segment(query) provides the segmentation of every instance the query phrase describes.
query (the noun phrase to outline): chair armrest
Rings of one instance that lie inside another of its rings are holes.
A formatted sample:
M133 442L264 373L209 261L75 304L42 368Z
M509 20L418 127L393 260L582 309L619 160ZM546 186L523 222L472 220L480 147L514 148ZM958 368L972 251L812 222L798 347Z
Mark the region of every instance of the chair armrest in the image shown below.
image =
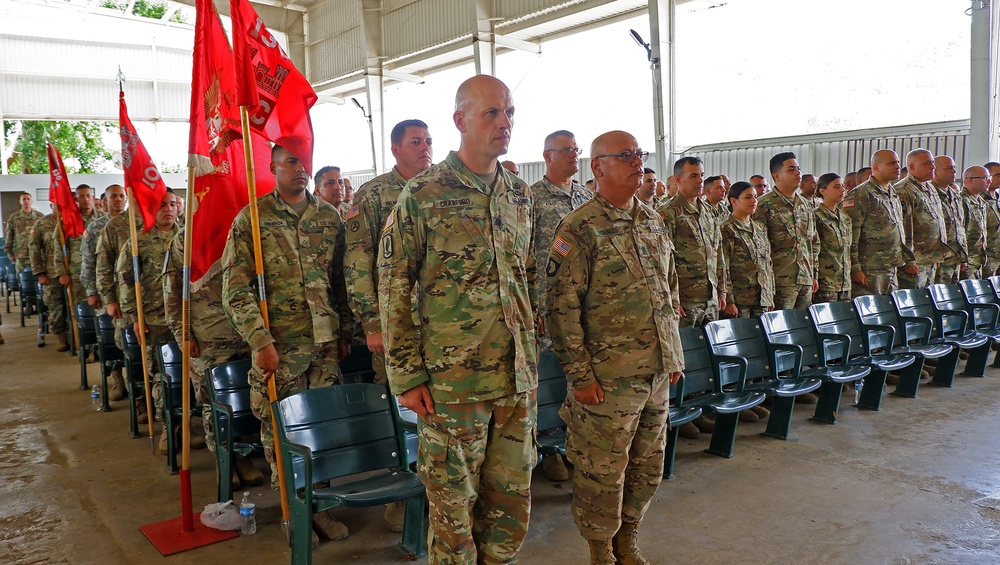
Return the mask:
M792 353L793 355L793 365L792 372L793 376L798 376L801 371L801 364L803 353L803 348L796 344L785 344L768 342L768 346L770 350L774 377L777 376L777 353L782 351Z
M212 413L214 432L216 438L225 440L225 445L229 446L233 445L232 437L233 413L231 406L212 399L210 405ZM225 428L224 438L219 438L219 415L226 415L228 424Z
M823 333L817 332L817 339L819 342L822 362L826 365L828 361L825 349L826 342L832 341L841 343L843 346L843 354L841 361L841 366L847 366L850 355L851 342L851 338L848 334L830 333Z
M871 351L870 333L885 333L889 335L889 342L888 347L890 351L894 344L896 328L890 325L878 324L870 324L862 322L860 323L862 330L868 337L866 339L866 343L869 355Z
M917 316L898 316L905 329L907 325L912 324L925 327L921 341L922 343L926 343L930 338L933 331L934 322L930 318ZM938 312L951 314L952 311L940 311ZM908 336L904 335L904 340L908 342ZM967 314L963 313L967 317Z
M748 370L748 360L742 357L729 355L717 355L713 354L716 364L716 370L719 371L719 365L724 362L737 364L739 368L739 377L737 383L737 390L743 393ZM716 378L716 392L722 393L722 387L721 378Z
M993 325L988 329L993 330L997 329L998 322L1000 322L1000 305L993 303L970 303L969 307L974 318L976 310L988 310L992 311L993 317Z
M297 455L303 459L303 499L306 505L311 506L313 490L312 485L316 482L312 480L312 450L306 446L289 441L281 438L280 443L281 449L286 450L289 455ZM283 462L286 468L285 471L286 479L295 472L292 457L285 457ZM288 497L297 496L293 480L293 487Z

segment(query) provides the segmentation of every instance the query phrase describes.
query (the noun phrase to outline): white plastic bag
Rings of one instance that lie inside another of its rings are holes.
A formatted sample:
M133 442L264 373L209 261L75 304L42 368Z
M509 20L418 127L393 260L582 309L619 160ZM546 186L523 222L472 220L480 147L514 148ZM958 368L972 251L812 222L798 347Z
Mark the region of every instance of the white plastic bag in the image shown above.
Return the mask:
M219 530L237 530L242 528L242 517L239 512L234 506L232 499L223 503L212 503L205 506L200 518L202 523L206 526Z

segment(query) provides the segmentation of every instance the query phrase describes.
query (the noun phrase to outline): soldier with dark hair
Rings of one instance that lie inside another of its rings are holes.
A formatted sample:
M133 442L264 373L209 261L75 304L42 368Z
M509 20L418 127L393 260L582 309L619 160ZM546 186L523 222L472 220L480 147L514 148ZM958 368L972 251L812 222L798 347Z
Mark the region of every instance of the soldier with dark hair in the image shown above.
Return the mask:
M840 208L846 189L843 179L837 173L826 173L819 178L816 189L819 200L814 212L816 227L820 241L818 261L819 287L813 296L813 303L841 301L851 301L851 259L852 225L851 219Z

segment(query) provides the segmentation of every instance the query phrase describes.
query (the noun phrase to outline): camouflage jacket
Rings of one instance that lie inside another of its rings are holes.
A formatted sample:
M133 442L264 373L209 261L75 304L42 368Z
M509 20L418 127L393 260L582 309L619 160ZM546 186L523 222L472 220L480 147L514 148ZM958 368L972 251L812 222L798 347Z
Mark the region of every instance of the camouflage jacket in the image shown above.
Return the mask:
M354 197L354 204L347 212L344 218L347 226L346 239L345 274L350 303L355 314L360 319L366 334L381 332L381 323L379 314L377 256L379 237L386 218L395 205L406 181L395 168L362 185Z
M95 282L97 290L103 304L119 303L118 279L116 275L116 263L124 245L130 236L129 213L122 213L109 220L98 238L95 256ZM143 227L141 215L136 214L136 221L137 231L141 231Z
M176 224L171 230L163 231L156 228L144 233L137 233L139 268L139 282L142 288L142 305L145 324L149 326L167 326L164 309L163 284L163 274L166 252L178 231ZM130 323L138 322L138 314L133 267L133 256L130 237L126 242L116 261L116 275L118 280L120 295L120 305L124 319Z
M707 199L703 199L705 204L709 205L709 209L712 213L717 228L721 230L721 226L724 221L730 217L731 213L726 199L717 203L718 204L712 205Z
M354 328L348 306L343 264L345 248L344 222L331 205L307 192L308 205L300 218L280 197L276 189L257 199L270 330L266 328L259 308L249 207L244 208L237 216L231 228L222 259L223 279L222 302L227 317L254 352L274 343L279 351L297 346L318 345L352 337ZM304 372L310 360L304 359L307 365L285 367L293 374Z
M955 256L949 262L955 264L967 262L968 256L968 249L967 236L965 230L965 212L961 197L960 192L949 187L939 188L931 181L930 186L937 190L944 214L947 233L947 245L955 252Z
M567 375L571 390L623 377L638 377L675 372L683 370L683 352L678 331L680 300L672 244L662 220L654 210L633 197L632 210L620 210L599 194L589 202L566 217L557 231L547 263L548 286L545 297L547 306L546 327L551 337L554 350Z
M986 264L987 250L987 212L988 203L979 195L974 195L964 188L961 192L961 201L965 222L965 232L967 240L968 260L969 269L975 270Z
M892 186L883 187L873 177L847 193L840 209L851 219L852 237L851 241L850 262L851 273L861 271L872 275L893 270L912 258L912 252L906 243L904 228L904 220L901 200Z
M674 249L674 259L680 287L679 302L683 305L716 301L718 297L723 296L726 284L725 263L720 243L720 227L710 206L699 198L692 204L683 196L672 199L659 209Z
M66 238L66 250L68 254L68 262L69 268L67 272L64 252L64 248L60 245L54 246L53 271L50 276L58 277L66 274L70 275L75 284L81 284L82 257L84 238L87 234L86 229L95 221L108 215L100 210L94 210L90 216L83 216L84 234L78 237ZM54 240L58 242L58 235L56 235Z
M189 312L189 322L192 336L201 343L213 342L238 343L244 340L235 330L227 318L222 305L222 274L221 269L201 284L197 290L190 289ZM178 344L183 341L182 327L183 288L184 272L183 268L184 250L184 230L180 229L172 242L168 246L164 263L163 284L162 289L166 322Z
M4 232L5 236L4 250L11 258L24 264L30 264L30 256L29 237L32 226L43 217L42 213L34 209L26 213L19 209L8 217Z
M762 223L767 230L776 286L785 287L800 285L811 285L818 274L817 263L819 247L818 235L816 231L812 205L797 192L789 199L776 190L771 190L759 199L754 218Z
M925 266L952 259L957 253L947 246L948 238L946 221L938 191L926 183L919 182L911 174L894 186L901 202L905 241L913 252L914 258L907 261L907 265L918 264Z
M31 262L31 274L36 276L47 275L53 271L52 260L55 255L55 246L59 244L53 240L56 236L56 214L45 214L33 225L28 233L28 252Z
M570 212L588 202L592 197L592 193L574 179L568 190L554 184L544 178L531 186L532 195L533 245L536 261L540 265L547 265L548 258L558 225ZM547 280L545 276L538 276L536 282L536 303L543 309L544 305L542 301Z
M81 254L82 260L80 276L80 281L84 289L87 296L93 296L98 295L96 280L96 261L97 245L104 228L110 220L112 216L104 215L90 223L87 227L82 237L82 245Z
M727 303L736 304L741 307L761 306L767 308L772 307L775 288L775 282L771 259L771 250L766 229L762 223L752 218L748 224L744 224L731 215L722 225L721 233L723 254L729 271L727 279L726 294Z
M852 220L839 207L832 211L821 203L815 209L815 222L820 241L820 248L818 264L819 272L819 291L830 292L841 292L850 291L852 286L851 275Z
M985 205L984 213L985 217L985 234L986 256L991 263L1000 256L1000 196L995 192L988 191L981 195Z
M410 180L383 226L379 266L379 301L385 340L388 378L393 393L401 393L426 382L436 402L453 403L477 402L535 389L537 385L537 365L534 291L536 267L532 244L531 190L523 181L500 167L492 186L469 171L453 151L447 158ZM412 323L411 306L416 299L422 326L418 332ZM414 300L414 283L423 291Z

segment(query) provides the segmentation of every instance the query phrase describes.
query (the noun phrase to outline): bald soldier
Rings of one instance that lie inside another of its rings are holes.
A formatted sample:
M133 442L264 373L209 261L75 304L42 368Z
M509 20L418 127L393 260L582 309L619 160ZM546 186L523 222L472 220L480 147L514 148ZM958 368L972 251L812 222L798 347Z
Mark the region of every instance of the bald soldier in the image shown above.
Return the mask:
M988 228L987 214L989 213L987 201L982 196L987 190L989 177L986 167L972 166L965 170L963 176L963 187L961 191L962 206L965 217L965 230L968 248L968 265L962 274L962 278L968 279L987 278L993 274L986 272L987 256L987 238Z
M1000 194L998 190L1000 186L1000 163L990 162L983 167L987 172L988 187L982 196L986 206L985 214L986 224L986 262L982 274L982 278L994 276L1000 268Z
M509 89L500 81L485 74L466 80L458 89L453 120L461 135L460 149L409 182L385 223L380 244L379 296L389 384L400 403L418 414L418 470L429 501L429 564L516 563L528 527L531 471L537 457L532 440L536 414L531 397L537 385L534 281L536 269L532 244L531 188L498 165L498 157L508 152L514 107ZM418 331L410 317L414 306L420 311L421 326ZM419 283L422 293L411 291Z
M949 247L946 220L939 193L928 182L933 178L935 168L933 156L927 149L916 149L909 152L906 157L908 176L894 185L902 204L903 222L905 240L913 253L913 258L908 260L898 276L900 289L925 288L935 282L936 268L939 263L949 260L957 254Z
M890 150L878 150L871 156L872 174L868 180L846 194L841 208L852 219L851 264L852 296L875 294L885 295L898 288L897 271L912 255L904 237L902 204L893 186L899 174L900 162L895 152Z
M957 168L953 159L945 155L941 155L934 158L935 171L930 184L937 191L942 204L947 234L947 246L953 251L953 255L950 259L940 262L936 271L935 282L943 284L957 284L960 275L966 267L968 256L967 237L965 231L965 211L961 201L961 196L955 183L957 175Z
M684 364L678 330L680 303L671 241L662 219L636 196L642 181L642 163L649 154L642 151L634 137L620 130L600 135L591 146L591 170L600 183L595 198L567 216L557 231L547 265L546 322L556 353L567 374L569 391L559 414L567 424L567 455L576 468L573 479L573 514L578 528L589 545L592 565L647 564L636 543L640 523L662 478L668 416L669 385L677 381ZM685 199L684 179L678 199Z

